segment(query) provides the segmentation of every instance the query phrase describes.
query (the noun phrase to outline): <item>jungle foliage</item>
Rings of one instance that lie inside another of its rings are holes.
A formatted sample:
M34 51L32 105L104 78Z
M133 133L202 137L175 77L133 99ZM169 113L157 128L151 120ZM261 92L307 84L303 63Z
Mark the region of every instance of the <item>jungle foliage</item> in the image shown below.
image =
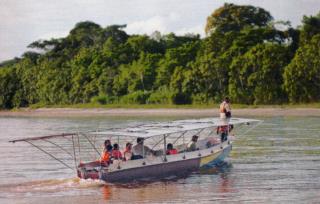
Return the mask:
M226 95L230 96L233 102L245 104L270 104L320 102L320 15L303 17L302 25L297 28L292 28L288 22L275 22L269 12L261 8L250 6L242 6L231 4L226 4L214 12L208 17L205 29L207 36L201 39L199 35L190 34L182 36L178 36L173 33L162 35L156 31L151 36L143 35L129 35L124 31L125 25L112 25L104 28L92 21L78 22L65 38L36 41L27 46L33 50L25 53L19 58L0 63L0 108L26 107L34 104L55 105L88 103L111 104L196 104L217 103Z

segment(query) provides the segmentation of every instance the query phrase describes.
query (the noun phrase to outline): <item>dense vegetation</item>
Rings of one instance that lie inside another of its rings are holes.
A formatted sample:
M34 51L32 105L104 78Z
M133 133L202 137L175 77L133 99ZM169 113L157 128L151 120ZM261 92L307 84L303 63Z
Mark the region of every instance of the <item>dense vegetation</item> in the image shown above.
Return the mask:
M288 22L275 22L269 12L261 8L250 6L240 6L232 4L226 4L214 12L208 17L205 29L207 36L201 39L199 35L190 34L183 36L178 36L172 33L165 35L155 31L151 36L143 35L129 35L124 31L125 25L114 25L103 28L99 25L89 21L77 23L66 38L46 40L41 40L31 43L28 47L33 50L25 53L19 58L0 63L0 108L26 107L33 104L41 104L45 105L60 104L98 103L103 104L117 103L126 104L197 104L218 102L226 95L230 96L233 102L247 104L270 104L320 102L320 13L316 16L304 16L301 27L292 28Z

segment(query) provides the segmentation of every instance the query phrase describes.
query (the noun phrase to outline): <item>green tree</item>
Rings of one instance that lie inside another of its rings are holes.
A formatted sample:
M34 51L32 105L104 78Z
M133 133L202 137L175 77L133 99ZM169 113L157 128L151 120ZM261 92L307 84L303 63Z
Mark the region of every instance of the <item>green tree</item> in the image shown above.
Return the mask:
M114 91L116 95L121 95L134 92L140 90L144 91L153 89L156 73L157 64L161 56L160 54L151 54L142 52L140 55L139 60L135 61L128 65L121 66L120 70L120 74L115 78L114 83Z
M301 102L315 102L320 100L320 63L320 34L319 34L312 37L311 41L302 45L297 51L294 57L291 62L286 68L284 74L284 87L287 92L289 97L289 101L294 103Z
M206 28L205 26L205 31L207 35L211 34L213 32L220 32L225 33L231 31L238 31L242 30L245 26L258 27L262 27L267 25L273 19L269 12L261 8L252 6L240 6L238 5L225 3L223 6L213 12L207 19Z
M287 48L281 45L266 43L268 44L259 44L248 51L245 55L235 58L232 63L230 68L229 89L229 94L233 101L235 102L251 104L266 104L279 103L285 100L285 94L281 87L283 80L282 76L284 68L289 63Z
M164 57L162 59L159 63L159 67L157 71L156 86L159 87L164 86L168 86L170 82L171 78L172 75L177 67L186 67L188 63L190 63L196 58L197 54L198 51L200 47L200 42L198 41L194 41L196 42L190 42L183 44L180 46L176 48L172 48L167 50Z
M303 16L302 25L300 28L301 29L300 36L300 41L302 44L307 43L312 39L312 37L318 34L320 34L320 12L315 16Z
M13 108L14 106L13 102L15 94L16 94L19 89L21 85L20 84L17 76L15 71L13 67L4 67L0 69L0 108L7 109Z

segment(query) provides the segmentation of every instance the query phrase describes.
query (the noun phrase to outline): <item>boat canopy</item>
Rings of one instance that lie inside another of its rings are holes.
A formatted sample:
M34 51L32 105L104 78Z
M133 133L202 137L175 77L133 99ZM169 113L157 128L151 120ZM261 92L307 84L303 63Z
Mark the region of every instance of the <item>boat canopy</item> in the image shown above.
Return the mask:
M106 130L91 132L65 133L58 135L51 135L45 136L24 138L8 141L14 143L16 142L42 140L55 138L60 137L69 137L78 136L79 134L94 135L101 135L120 136L148 138L168 134L172 134L176 133L202 129L206 128L215 127L226 125L248 124L253 123L258 123L262 121L254 119L236 118L227 119L215 118L205 118L201 119L180 120L165 122L158 122L142 124L134 127L120 128L113 128Z
M261 122L260 120L239 118L232 118L227 120L219 118L204 118L202 119L179 120L168 122L162 122L145 124L134 127L124 128L117 128L104 131L94 132L87 133L89 134L120 136L134 137L147 138L168 134L172 134L176 133L183 132L208 128L212 127L212 128L220 126L228 125L245 124L249 124L255 122Z

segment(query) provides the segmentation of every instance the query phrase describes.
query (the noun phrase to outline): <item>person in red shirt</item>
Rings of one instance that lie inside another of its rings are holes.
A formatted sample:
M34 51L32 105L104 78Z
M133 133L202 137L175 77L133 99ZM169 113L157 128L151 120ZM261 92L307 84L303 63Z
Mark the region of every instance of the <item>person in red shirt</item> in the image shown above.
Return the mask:
M221 143L228 140L228 136L231 131L232 131L233 127L233 125L224 125L222 126L218 126L216 130L216 133L220 135L220 137Z
M122 158L122 154L119 149L119 146L116 142L113 146L113 149L111 153L111 157L114 159L121 160Z
M174 146L170 143L167 144L167 149L166 154L169 155L178 154L177 150L172 147Z

